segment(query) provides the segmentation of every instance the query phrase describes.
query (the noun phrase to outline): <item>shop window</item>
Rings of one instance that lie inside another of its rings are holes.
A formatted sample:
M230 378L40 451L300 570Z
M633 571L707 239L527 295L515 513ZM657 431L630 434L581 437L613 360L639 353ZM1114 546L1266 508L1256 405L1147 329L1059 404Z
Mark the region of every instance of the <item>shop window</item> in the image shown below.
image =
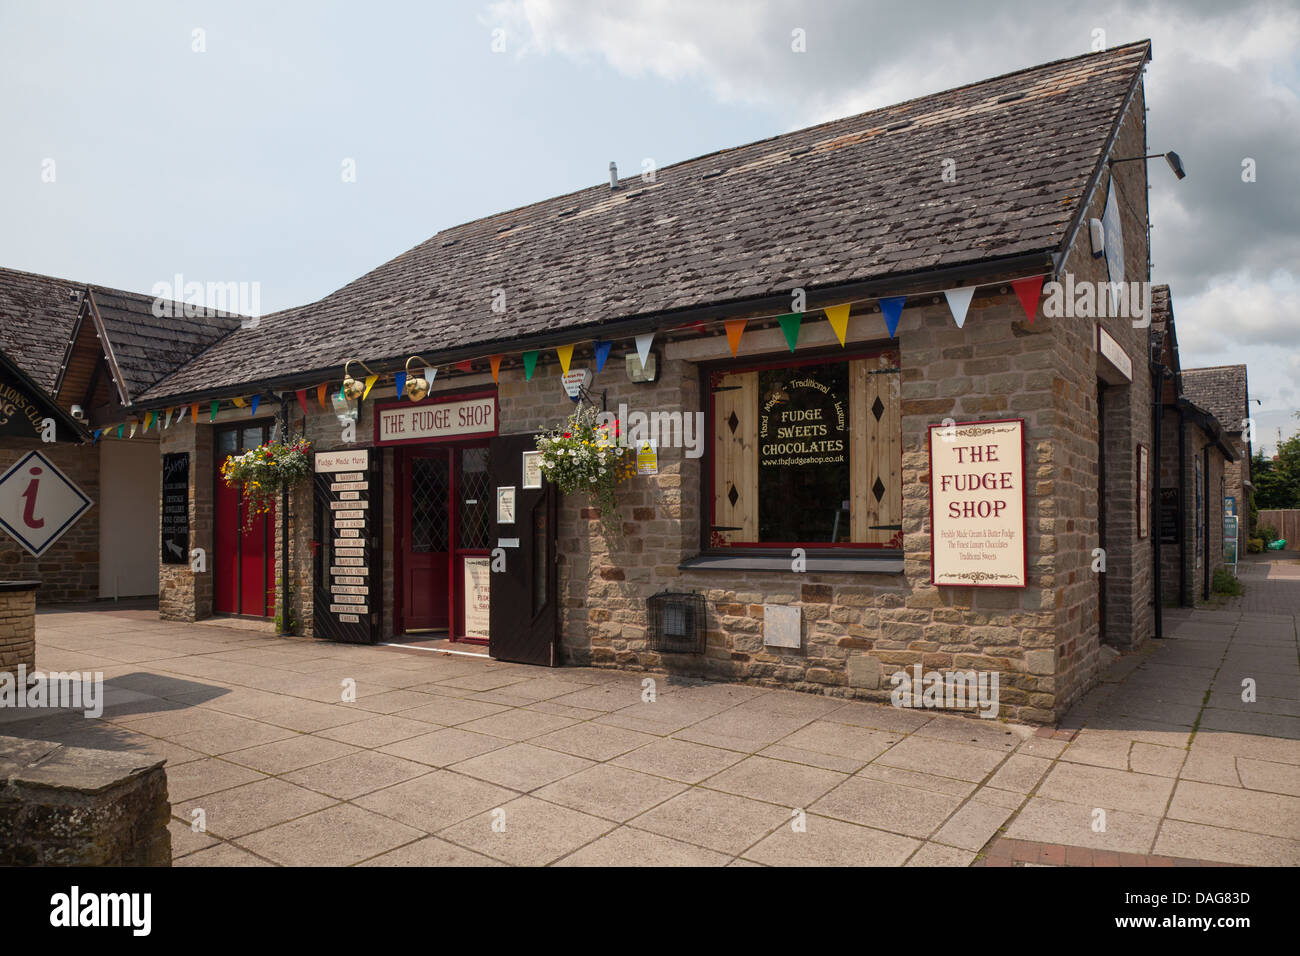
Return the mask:
M460 499L459 544L460 549L488 549L490 540L491 522L490 498L492 493L489 469L489 450L485 447L463 449L460 454L460 472L458 476L458 495Z
M710 375L713 465L711 547L767 546L900 548L902 543L901 430L898 354L888 352L845 359L723 368Z

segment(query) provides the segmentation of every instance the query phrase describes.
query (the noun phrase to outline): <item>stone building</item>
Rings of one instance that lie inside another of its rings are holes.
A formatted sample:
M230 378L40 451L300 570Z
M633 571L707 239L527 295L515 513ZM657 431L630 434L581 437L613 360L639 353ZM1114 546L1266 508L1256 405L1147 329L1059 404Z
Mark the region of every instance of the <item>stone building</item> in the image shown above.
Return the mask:
M157 435L163 424L127 408L143 391L239 324L238 319L212 315L191 319L154 315L155 298L17 270L0 269L0 482L0 580L39 580L38 602L42 605L156 595L159 536L158 492L162 478ZM30 519L38 527L26 528L27 490L33 491Z
M1187 398L1214 416L1228 436L1234 450L1233 459L1226 464L1224 496L1224 506L1228 513L1238 515L1242 522L1242 539L1244 543L1246 527L1252 513L1253 487L1251 482L1252 434L1248 426L1252 417L1249 408L1247 367L1243 364L1182 370L1182 387Z
M1148 42L1052 63L621 179L447 230L323 299L227 334L133 400L133 409L202 408L160 432L160 451L188 464L188 543L206 560L160 566L160 613L171 620L235 612L269 617L288 599L286 621L315 636L361 641L438 639L485 644L493 657L547 664L588 664L774 685L885 700L902 668L998 673L1003 716L1051 721L1094 680L1103 644L1133 647L1154 632L1154 420L1148 315L1128 311L1149 278L1144 74ZM621 486L617 516L599 514L582 495L561 495L535 472L535 433L559 425L576 406L569 393L617 416L626 435L638 413L661 426L641 471ZM316 473L255 522L215 471L227 456L265 443L278 419L312 443ZM408 375L430 384L429 396L401 394ZM357 400L339 387L346 373L367 384ZM703 644L682 643L698 619Z

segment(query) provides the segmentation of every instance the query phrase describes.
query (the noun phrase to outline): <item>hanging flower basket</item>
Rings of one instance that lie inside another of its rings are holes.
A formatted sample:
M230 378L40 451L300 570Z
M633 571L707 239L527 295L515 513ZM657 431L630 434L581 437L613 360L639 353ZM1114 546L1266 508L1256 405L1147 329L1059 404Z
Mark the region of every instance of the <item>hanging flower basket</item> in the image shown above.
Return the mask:
M271 512L278 494L285 488L290 488L311 474L310 443L303 438L289 443L278 441L265 443L241 455L231 455L221 464L220 475L227 485L241 490L246 507L246 528L251 527L256 518Z
M617 511L616 491L619 484L635 473L635 458L631 449L618 445L619 431L617 422L608 425L600 422L600 413L594 406L580 405L563 424L538 438L537 448L541 455L540 467L546 478L556 484L560 491L566 494L585 494L593 506L599 510L601 523L608 537L622 534Z

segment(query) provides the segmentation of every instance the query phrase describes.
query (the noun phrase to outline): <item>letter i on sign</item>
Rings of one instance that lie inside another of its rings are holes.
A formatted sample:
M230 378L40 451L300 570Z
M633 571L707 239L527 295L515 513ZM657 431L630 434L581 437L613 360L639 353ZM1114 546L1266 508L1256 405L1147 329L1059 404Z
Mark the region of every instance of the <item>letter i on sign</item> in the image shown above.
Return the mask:
M39 484L39 476L43 470L38 467L32 467L28 473L33 476L22 496L26 501L23 515L23 519L28 528L39 529L44 526L44 519L35 517L36 500Z

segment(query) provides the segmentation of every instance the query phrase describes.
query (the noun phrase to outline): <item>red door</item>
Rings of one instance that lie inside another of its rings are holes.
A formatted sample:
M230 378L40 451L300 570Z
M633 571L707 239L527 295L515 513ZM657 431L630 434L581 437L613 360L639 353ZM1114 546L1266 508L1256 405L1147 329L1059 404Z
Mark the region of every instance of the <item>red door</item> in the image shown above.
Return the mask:
M239 488L228 486L217 473L215 498L214 613L266 617L274 613L274 513L259 517L246 527L246 511ZM269 425L263 424L219 428L215 436L216 448L215 461L218 469L228 456L251 450L267 440Z
M401 587L404 630L446 629L449 625L450 451L446 446L407 448L401 457L399 499L402 514L400 531L401 549Z

